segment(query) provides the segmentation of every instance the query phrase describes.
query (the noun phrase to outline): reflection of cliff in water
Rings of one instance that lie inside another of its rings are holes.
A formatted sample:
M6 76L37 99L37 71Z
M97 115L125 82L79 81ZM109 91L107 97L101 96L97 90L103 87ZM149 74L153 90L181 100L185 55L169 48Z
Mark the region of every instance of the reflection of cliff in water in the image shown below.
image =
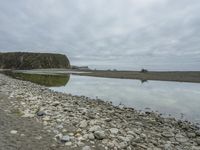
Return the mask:
M70 75L69 74L59 75L55 75L39 74L34 74L20 73L8 72L4 72L4 74L5 74L12 77L13 78L14 78L22 80L28 81L42 85L49 87L56 87L65 86L68 82L70 78Z
M148 80L142 79L140 80L142 84L146 82L148 82Z

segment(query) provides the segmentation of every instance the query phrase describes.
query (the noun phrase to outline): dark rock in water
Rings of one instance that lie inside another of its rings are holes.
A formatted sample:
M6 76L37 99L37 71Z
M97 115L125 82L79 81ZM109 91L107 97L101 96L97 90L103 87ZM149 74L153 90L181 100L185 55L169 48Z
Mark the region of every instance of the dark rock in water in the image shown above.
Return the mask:
M43 116L47 114L43 111L38 111L37 114L37 116Z
M64 55L60 54L42 53L37 53L19 52L11 52L7 53L0 53L0 68L3 69L35 69L54 68L70 68L70 64L68 58Z

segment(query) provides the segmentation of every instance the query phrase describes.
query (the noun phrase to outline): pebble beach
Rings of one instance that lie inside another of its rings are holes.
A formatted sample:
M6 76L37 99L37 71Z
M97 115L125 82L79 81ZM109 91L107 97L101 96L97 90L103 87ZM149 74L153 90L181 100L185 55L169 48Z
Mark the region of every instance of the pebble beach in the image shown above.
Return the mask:
M3 118L9 118L4 116L10 116L10 120L17 117L17 124L21 127L28 128L30 132L38 131L34 135L28 136L25 139L27 130L21 131L21 128L15 129L10 126L10 130L6 132L6 126L12 122L8 121L6 125L1 123L1 130L0 139L4 139L4 140L0 140L0 148L2 144L9 149L20 147L26 148L26 141L33 136L36 140L33 144L33 148L35 144L45 141L46 142L36 149L58 149L97 150L177 150L200 150L200 128L189 122L177 120L173 118L163 118L159 113L151 112L144 112L138 111L132 108L121 106L115 106L110 102L99 99L93 99L83 96L77 96L53 91L46 87L29 82L10 78L10 77L0 74L0 105L1 105L0 109L2 112L0 116L2 122L4 122ZM14 142L13 146L9 147L9 140L13 140L13 136L17 138L19 142ZM27 124L31 122L34 127L27 126ZM5 139L7 133L11 137L6 140Z

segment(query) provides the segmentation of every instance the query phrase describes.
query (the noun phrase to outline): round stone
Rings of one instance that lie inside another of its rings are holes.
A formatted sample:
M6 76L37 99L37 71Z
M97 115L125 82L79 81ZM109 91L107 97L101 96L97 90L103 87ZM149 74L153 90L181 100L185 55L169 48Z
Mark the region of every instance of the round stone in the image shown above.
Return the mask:
M164 150L172 150L171 143L172 142L169 142L164 145Z
M76 144L80 147L81 147L85 145L83 142L80 141Z
M37 114L37 116L43 116L47 114L43 111L38 111Z
M200 136L200 130L197 130L196 133L197 136Z
M121 149L127 149L125 148L129 145L125 142L123 142L119 143L120 150Z
M67 135L63 136L62 136L60 140L62 141L60 142L68 142L70 139L71 138Z
M46 116L42 119L45 121L50 121L50 119L51 121L50 116Z
M187 133L187 134L189 138L193 138L196 137L196 134L191 132L189 133Z
M71 146L72 144L72 142L67 142L66 141L65 146Z
M11 130L10 133L13 134L17 134L18 131L16 130Z
M80 128L86 128L88 124L86 120L84 120L80 122Z
M84 150L91 150L90 146L85 146L81 149Z
M175 138L176 140L177 141L181 143L187 142L188 140L186 137L181 134L176 134Z
M170 132L163 132L162 135L163 136L167 138L169 138L174 137L174 133Z
M90 132L94 132L100 130L102 128L100 126L94 125L96 126L92 126L89 130Z
M93 140L96 138L94 136L93 133L90 133L88 136L88 139Z
M95 131L94 133L94 137L99 140L101 140L105 138L105 134L104 131Z
M197 137L196 142L200 147L200 138L198 138Z
M111 134L116 134L120 131L116 128L111 128L110 130Z

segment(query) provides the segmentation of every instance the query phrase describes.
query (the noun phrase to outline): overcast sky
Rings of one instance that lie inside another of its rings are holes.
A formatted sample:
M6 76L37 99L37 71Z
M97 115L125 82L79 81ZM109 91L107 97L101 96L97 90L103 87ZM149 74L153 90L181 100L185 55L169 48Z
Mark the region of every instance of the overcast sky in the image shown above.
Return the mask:
M69 58L72 64L77 65L87 65L93 68L105 68L128 69L134 70L144 68L151 70L200 70L200 0L0 0L0 51L22 51L45 52L53 52L66 54Z

